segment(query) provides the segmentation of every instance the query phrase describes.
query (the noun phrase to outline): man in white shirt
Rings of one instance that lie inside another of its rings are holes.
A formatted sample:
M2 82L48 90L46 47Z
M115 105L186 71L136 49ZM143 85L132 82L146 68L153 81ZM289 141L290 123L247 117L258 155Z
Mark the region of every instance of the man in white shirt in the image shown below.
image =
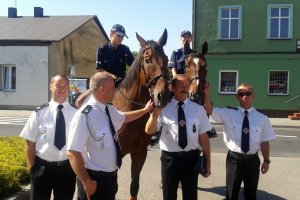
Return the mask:
M54 194L54 198L60 200L72 200L75 189L75 174L72 169L66 154L67 150L65 143L69 135L69 129L70 123L76 111L66 100L69 92L69 81L67 77L63 75L56 75L51 79L50 88L52 97L51 101L37 108L31 115L20 135L22 137L26 139L26 150L25 148L28 170L30 171L31 187L31 200L50 200L52 189ZM57 122L58 117L64 120Z
M232 107L222 108L213 107L211 118L216 122L223 123L224 128L223 132L224 142L228 149L228 152L226 162L226 185L227 193L226 195L228 200L237 200L242 181L244 184L244 193L245 199L254 200L256 199L256 195L259 178L259 171L261 170L262 174L268 173L270 162L270 144L268 142L275 139L275 134L267 116L259 112L253 107L254 93L253 87L249 84L243 83L237 89L236 99L239 101L239 107L237 108ZM261 165L257 151L261 151L264 160ZM205 97L209 99L209 87L203 91L205 91ZM210 100L206 98L206 102L210 102Z
M177 190L179 182L181 181L183 200L196 200L197 196L198 174L195 168L200 153L199 149L202 148L203 154L207 161L207 172L202 176L207 177L211 174L210 151L210 145L207 133L212 127L208 120L206 112L202 106L191 101L188 97L190 83L186 75L178 74L172 80L171 84L174 97L168 105L164 108L155 108L148 121L147 122L145 130L147 134L152 134L161 129L161 134L159 144L162 151L161 160L161 168L162 180L163 196L164 200L177 200Z
M115 91L115 85L113 76L106 72L97 72L92 77L90 81L90 88L92 95L88 102L78 111L73 118L68 143L68 154L72 166L78 178L77 187L78 185L78 199L82 200L85 199L97 199L114 200L118 189L117 180L117 169L121 167L120 147L118 140L117 131L121 128L122 124L132 121L140 117L149 112L153 109L153 103L149 101L143 109L127 112L118 111L113 105L108 103L112 101Z

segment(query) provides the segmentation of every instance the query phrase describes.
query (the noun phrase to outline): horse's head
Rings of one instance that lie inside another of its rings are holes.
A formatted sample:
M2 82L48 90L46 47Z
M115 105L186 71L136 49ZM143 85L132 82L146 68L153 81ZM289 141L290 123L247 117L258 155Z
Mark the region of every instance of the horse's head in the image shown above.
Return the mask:
M206 54L208 49L208 45L206 41L202 46L202 50L201 52L193 51L187 49L186 45L185 44L186 51L184 51L189 53L185 55L185 72L190 81L190 92L189 96L191 100L195 101L196 103L203 104L204 94L203 90L206 82L206 77L207 71L206 67L207 65L205 57L205 53Z
M136 36L141 46L141 49L139 53L140 58L141 66L140 80L141 84L147 86L150 95L156 106L161 107L165 107L168 102L169 102L170 98L170 92L168 88L168 70L167 66L168 62L168 58L165 54L163 48L167 41L167 30L165 29L163 33L158 42L151 40L146 42L140 35L136 33Z

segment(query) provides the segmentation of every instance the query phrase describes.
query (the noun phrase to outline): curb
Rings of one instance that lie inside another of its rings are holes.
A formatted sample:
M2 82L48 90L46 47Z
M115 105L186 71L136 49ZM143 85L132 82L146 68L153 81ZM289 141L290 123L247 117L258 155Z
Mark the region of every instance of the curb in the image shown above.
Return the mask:
M25 186L21 189L22 190L18 192L11 196L4 199L5 200L29 200L30 198L30 184L26 186Z

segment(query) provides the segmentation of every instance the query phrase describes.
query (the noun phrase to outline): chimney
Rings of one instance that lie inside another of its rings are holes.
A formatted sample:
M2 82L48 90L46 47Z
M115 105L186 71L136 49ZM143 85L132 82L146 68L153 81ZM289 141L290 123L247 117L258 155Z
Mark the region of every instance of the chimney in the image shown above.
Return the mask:
M17 8L12 7L8 7L8 18L17 18Z
M39 18L43 17L43 8L41 7L34 7L34 17L38 17L36 18L41 17Z

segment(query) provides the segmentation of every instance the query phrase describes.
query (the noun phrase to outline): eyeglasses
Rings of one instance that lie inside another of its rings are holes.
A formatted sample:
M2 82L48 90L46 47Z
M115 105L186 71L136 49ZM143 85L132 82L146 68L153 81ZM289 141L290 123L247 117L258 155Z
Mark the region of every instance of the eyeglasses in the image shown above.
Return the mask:
M251 92L239 92L238 95L238 96L242 97L245 96L249 96L253 93Z

